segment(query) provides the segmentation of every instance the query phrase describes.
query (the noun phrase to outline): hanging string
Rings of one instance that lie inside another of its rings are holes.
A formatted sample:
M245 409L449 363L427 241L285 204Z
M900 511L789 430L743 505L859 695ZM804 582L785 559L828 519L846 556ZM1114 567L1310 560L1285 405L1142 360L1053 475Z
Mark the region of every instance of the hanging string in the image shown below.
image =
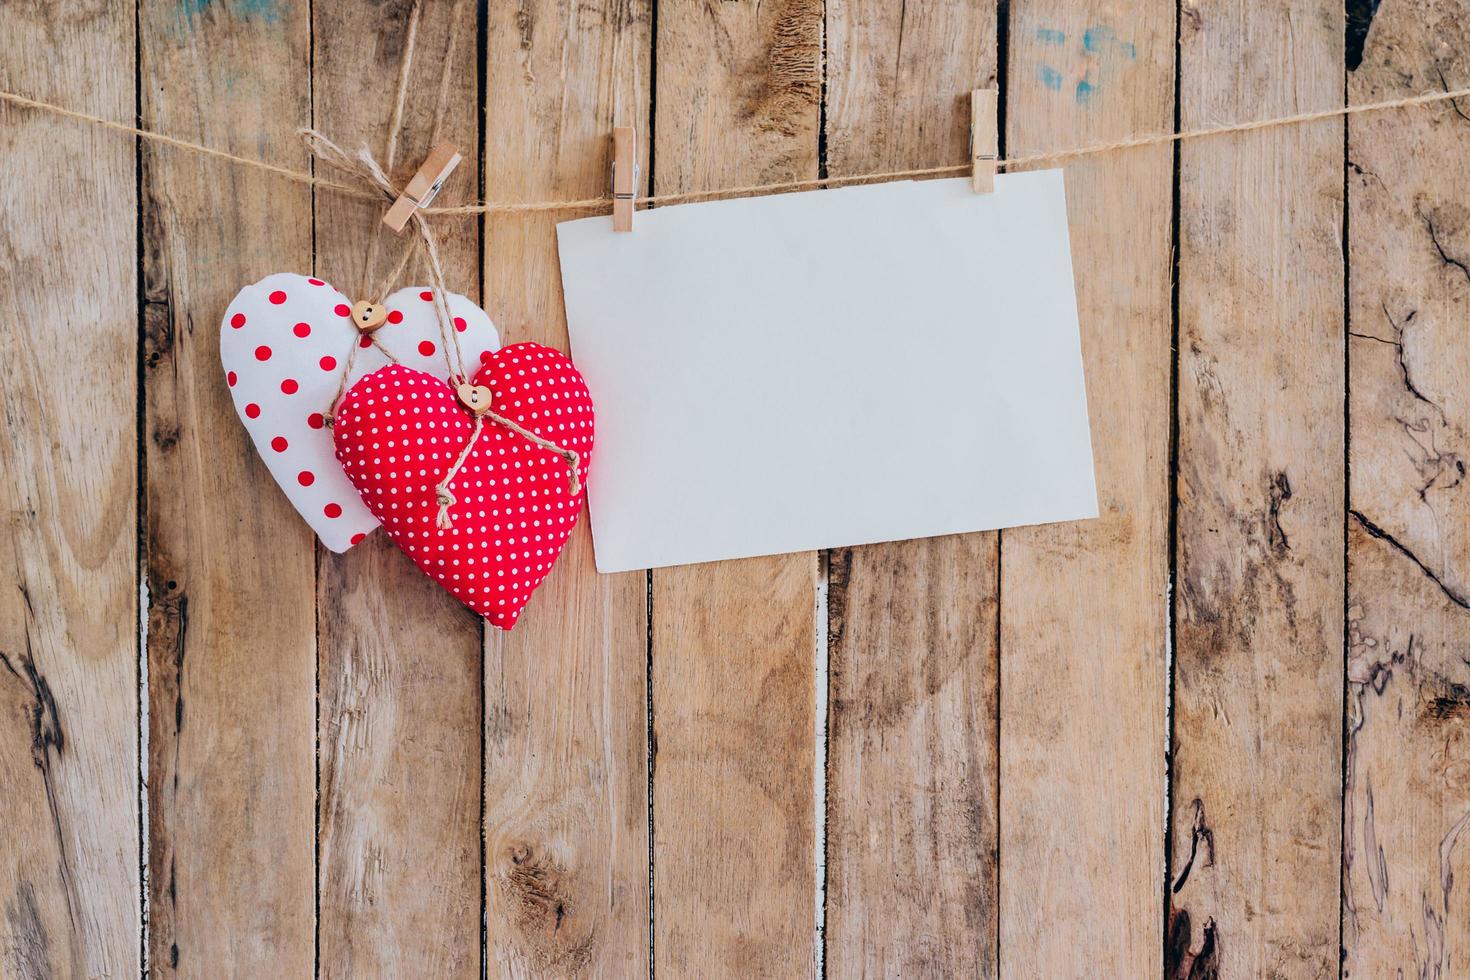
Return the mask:
M405 113L409 84L422 14L422 0L415 0L406 27L394 101L385 141L383 182L392 187L386 176L394 166ZM412 241L402 251L398 263L375 289L368 288L381 236L381 224L375 222L369 237L359 297L379 304L404 273L414 254L414 245ZM438 96L432 121L430 146L437 142L446 116L453 55L453 48L464 0L456 0L451 10L447 49L441 64ZM353 340L344 359L338 386L325 417L329 425L334 420L337 407L347 387L361 343ZM301 134L314 154L321 150L331 155L331 162L341 165L341 161L348 159L344 151L318 134L302 130ZM372 332L364 336L393 364L400 363ZM446 344L446 364L450 355Z
M436 499L439 509L436 515L436 526L443 530L453 526L449 511L457 500L451 489L452 482L479 438L483 430L483 420L487 419L512 431L531 442L561 456L569 466L569 491L574 496L580 492L580 458L577 451L560 447L554 443L541 437L493 411L486 410L476 414L471 434L455 461L435 489Z
M561 456L569 466L569 493L575 497L580 491L580 456L577 451L559 445L542 437L488 408L474 411L475 420L471 434L455 461L435 488L436 500L439 507L436 517L436 526L445 530L453 525L449 510L457 501L451 489L452 482L480 436L486 419L507 429L538 446ZM442 342L447 354L452 350L454 361L450 363L451 383L468 383L468 376L464 369L460 351L452 336L444 275L435 238L425 217L416 211L412 218L419 232L432 283L432 296L438 315Z
M398 142L402 130L412 64L416 50L423 3L417 0L411 9L407 25L393 110L390 119L384 157L384 171L391 174L395 165ZM428 142L429 147L438 144L446 122L451 86L454 47L465 5L464 0L455 0L450 11L445 54L441 60L437 93ZM364 265L361 297L376 302L381 300L401 277L415 253L415 247L412 241L402 250L399 261L390 274L380 281L376 288L369 289L371 272L375 265L382 229L381 223L375 223L369 237L369 246Z
M440 530L452 528L452 518L449 511L458 500L450 488L453 480L479 438L483 428L483 420L481 415L476 413L471 434L451 466L435 489L436 502L438 506L435 523Z
M384 168L389 174L393 171L408 91L408 84L416 46L422 9L421 0L415 0L406 25L395 99L388 126L384 152ZM358 298L377 302L386 294L386 286L383 292L369 292L372 271L375 267L381 235L381 222L374 222L369 236ZM443 73L447 76L450 59L447 55L443 62ZM453 50L453 31L450 35L450 55ZM411 254L411 250L405 250L405 255Z
M416 253L416 247L414 242L410 241L409 245L402 250L397 265L372 289L363 294L368 297L372 297L374 301L386 299L394 284L400 282L409 265Z
M413 212L412 220L428 269L433 300L451 382L466 383L467 378L447 303L448 288L436 238L422 209ZM569 465L569 487L574 497L580 490L580 458L578 453L541 437L503 416L488 410L475 413L476 423L456 462L436 488L436 499L440 506L439 527L448 527L452 522L447 511L455 501L449 486L480 434L483 418L502 426L523 438L562 457ZM377 190L385 201L395 200L398 192L368 149L362 146L355 156L349 154L331 140L315 130L301 130L301 136L314 155L323 162L349 173ZM345 372L337 394L339 400L345 388ZM396 361L373 337L373 342L391 360Z
M423 0L415 0L407 25L396 94L384 150L385 165L380 165L364 145L354 157L314 128L298 131L314 157L351 175L378 192L387 203L397 199L399 192L388 175L395 161L419 29ZM361 297L379 305L392 285L406 269L417 246L422 253L429 272L432 299L451 385L463 385L469 381L447 300L449 292L436 238L422 209L415 209L410 218L417 237L405 248L396 267L379 290L367 292L377 255L380 233L379 223L375 221L364 260ZM543 438L485 407L474 410L472 432L434 492L437 505L436 526L443 530L452 526L451 509L457 501L450 486L480 438L486 418L539 446L560 455L570 465L569 483L573 497L580 491L580 455ZM429 144L438 142L447 112L453 45L464 0L456 0L451 13L448 50L443 58ZM334 423L337 408L346 390L362 342L355 338L345 358L336 393L325 418ZM391 363L400 363L377 338L374 331L364 335Z
M358 352L361 347L361 341L354 340L344 360L344 365L339 377L338 386L324 416L324 424L330 427L334 425L336 412L341 399L345 393ZM386 346L381 343L374 334L368 334L370 345L379 350L390 363L397 364L401 363Z
M1132 136L1118 140L997 159L997 168L1007 171L1033 164L1060 161L1124 150L1295 125L1354 115L1430 105L1470 97L1470 87L1226 125L1175 132ZM0 102L49 113L154 143L251 168L302 185L361 199L376 200L380 196L358 187L147 130L123 124L0 89ZM883 181L966 174L971 170L969 163L950 166L873 172L846 176L750 185L642 197L636 202L645 207ZM614 199L609 195L589 198L530 202L491 202L423 208L420 213L428 215L462 216L491 213L502 214L553 212L610 211Z
M446 362L451 380L468 381L468 375L464 368L462 356L452 328L452 317L447 304L448 291L436 239L427 221L421 214L415 213L412 219L419 233L419 243L424 254L432 286L431 296L441 334L441 343L444 349Z

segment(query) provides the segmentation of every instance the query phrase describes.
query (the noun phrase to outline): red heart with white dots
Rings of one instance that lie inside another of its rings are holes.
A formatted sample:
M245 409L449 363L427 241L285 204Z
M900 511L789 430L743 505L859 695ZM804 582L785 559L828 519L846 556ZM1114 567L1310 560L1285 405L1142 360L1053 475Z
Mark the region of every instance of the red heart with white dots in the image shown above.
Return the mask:
M458 399L454 387L435 377L397 364L380 369L354 385L340 403L332 436L343 471L394 542L430 577L497 628L510 629L562 550L578 518L583 497L582 487L572 488L567 459L486 416L475 439L475 414ZM491 390L490 411L561 447L579 453L579 483L585 484L594 435L592 399L580 374L565 355L540 345L522 342L489 354L471 383ZM449 484L451 526L444 528L435 523L440 507L436 489L467 445L464 461Z
M293 505L331 551L346 551L377 525L337 466L326 418L351 356L352 382L389 363L388 358L360 334L352 319L351 300L323 280L279 272L241 290L228 306L221 325L220 344L221 358L232 400L263 461ZM449 370L432 292L423 286L400 289L382 301L387 319L373 336L401 362L447 379ZM499 347L498 336L488 316L468 298L451 293L446 296L460 357L468 364L478 364L480 356Z

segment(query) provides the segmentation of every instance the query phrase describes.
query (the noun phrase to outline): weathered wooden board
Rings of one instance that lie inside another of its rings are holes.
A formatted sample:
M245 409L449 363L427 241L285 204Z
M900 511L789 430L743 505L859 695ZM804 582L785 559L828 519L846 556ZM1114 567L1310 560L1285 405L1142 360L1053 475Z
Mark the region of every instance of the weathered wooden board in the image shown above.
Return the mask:
M833 551L828 564L829 718L827 776L825 963L829 976L994 976L997 962L997 680L996 534L945 537ZM840 0L827 6L826 164L831 175L950 165L967 159L970 90L995 83L997 14L994 3L950 2L910 6L889 0Z
M1068 161L1065 172L1100 510L1099 520L1004 531L1001 550L1001 969L1005 976L1158 976L1161 960L1169 483L1172 153L1166 146ZM1012 3L1010 76L1006 97L1006 155L1027 154L1170 130L1174 116L1174 5L1160 1L1119 7L1044 0Z
M657 570L652 574L652 641L654 962L657 973L798 977L816 969L814 796L816 595L817 555L805 554ZM668 3L659 9L653 191L663 193L817 176L823 10L820 0L743 1L710 7Z
M237 289L272 272L310 268L310 191L252 171L162 149L143 148L143 172L146 537L148 616L150 965L156 975L304 975L314 968L315 639L313 538L252 450L222 381L217 336L224 311ZM301 170L307 157L293 130L310 122L307 8L145 3L139 11L144 126Z
M87 977L136 973L140 960L136 540L136 162L132 144L74 122L7 106L0 110L0 349L0 507L6 530L0 537L0 864L0 975L8 977ZM31 5L0 12L0 85L126 124L134 113L134 24L131 8L72 11L57 5Z
M1464 493L1470 409L1463 387L1470 359L1464 326L1470 318L1470 218L1461 173L1470 145L1470 102L1419 111L1357 117L1348 126L1350 467L1347 754L1343 852L1343 974L1352 977L1462 975L1470 962L1470 927L1463 912L1463 889L1470 870L1463 832L1470 820L1470 672L1470 507ZM1360 65L1348 75L1350 101L1369 102L1470 85L1470 6L1455 0L1418 0L1382 6L1372 24Z
M383 533L375 533L342 556L319 547L319 893L318 954L321 976L479 976L481 926L481 621L419 571ZM390 5L314 4L312 92L316 127L348 148L365 142L402 186L437 139L451 140L465 157L435 203L449 204L479 196L478 31L473 3L424 3L411 30L414 3L403 0ZM324 192L315 197L315 272L357 299L380 286L416 239L381 228L382 205ZM454 291L477 298L480 273L478 222L473 218L442 225L439 236L447 276ZM414 38L405 108L391 166L386 147L400 72L410 35ZM427 281L417 260L390 290ZM440 109L440 78L448 70L450 84Z
M595 571L585 510L580 525L513 632L487 631L485 671L485 808L487 971L491 976L637 976L648 971L647 579L643 572L601 577ZM485 196L503 201L584 198L609 192L610 132L616 123L638 127L640 146L647 147L652 12L643 0L587 9L563 0L535 0L518 6L490 5L486 60ZM507 343L532 340L567 350L554 231L557 214L490 215L485 226L484 282L488 309Z
M1171 964L1182 956L1185 943L1211 944L1223 976L1325 976L1336 971L1339 954L1344 528L1343 122L1330 121L1187 143L1180 148L1177 559L1172 844ZM1180 26L1181 126L1189 128L1341 106L1344 32L1342 5L1320 0L1273 4L1220 0L1185 8Z

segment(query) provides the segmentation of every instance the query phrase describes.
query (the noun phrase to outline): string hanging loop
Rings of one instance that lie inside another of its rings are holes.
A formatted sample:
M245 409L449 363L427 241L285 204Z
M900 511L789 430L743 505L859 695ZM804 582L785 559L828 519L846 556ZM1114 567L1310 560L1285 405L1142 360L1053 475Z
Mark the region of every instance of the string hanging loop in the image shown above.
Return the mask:
M469 438L435 490L437 506L436 526L443 530L453 526L450 510L457 502L450 486L479 439L486 420L505 428L522 438L563 458L569 466L569 490L574 497L581 490L579 453L542 437L492 410L487 404L483 410L473 410L474 422ZM429 274L433 304L441 335L441 346L452 383L469 383L452 323L452 316L447 303L448 289L437 241L423 210L414 210L411 222ZM353 156L315 129L305 128L299 132L309 150L319 159L353 176L379 193L389 203L397 200L399 192L367 147L363 147ZM332 407L333 413L344 391L352 363L351 351ZM397 361L378 340L375 333L365 334L391 361Z

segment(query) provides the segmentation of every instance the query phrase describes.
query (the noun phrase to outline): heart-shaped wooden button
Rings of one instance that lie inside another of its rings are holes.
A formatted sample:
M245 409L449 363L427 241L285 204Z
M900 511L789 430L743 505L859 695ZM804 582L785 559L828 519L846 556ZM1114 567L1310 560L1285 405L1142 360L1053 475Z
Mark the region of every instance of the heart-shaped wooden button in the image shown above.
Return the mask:
M352 319L358 330L364 333L370 332L376 329L386 321L388 313L386 306L365 301L358 301L352 305Z
M492 401L492 393L489 387L481 385L474 385L467 383L463 383L456 386L456 394L460 402L473 413L478 415L490 409Z

